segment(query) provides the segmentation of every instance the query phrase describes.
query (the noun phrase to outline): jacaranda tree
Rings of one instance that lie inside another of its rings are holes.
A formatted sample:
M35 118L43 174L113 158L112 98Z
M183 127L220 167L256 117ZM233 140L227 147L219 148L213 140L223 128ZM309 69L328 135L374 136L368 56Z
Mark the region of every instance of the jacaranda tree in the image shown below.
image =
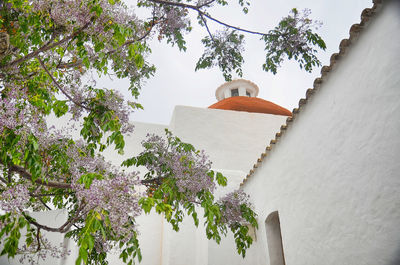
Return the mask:
M168 132L164 137L150 135L143 143L144 152L128 159L119 166L110 165L100 154L108 147L113 147L118 154L124 151L124 134L134 132L129 119L132 111L142 107L138 103L125 100L117 89L97 87L93 76L112 76L130 79L129 89L133 100L137 99L142 83L154 73L155 67L146 59L150 51L149 40L154 37L186 50L184 36L191 31L190 12L197 14L197 23L205 29L204 52L196 66L196 70L218 66L227 80L231 78L231 72L242 74L244 34L256 34L265 42L266 58L263 68L274 73L284 58L294 59L307 71L320 64L315 55L317 48L325 49L325 43L313 31L318 24L308 18L308 11L302 13L295 9L272 30L265 33L251 31L230 25L212 16L212 7L229 5L226 0L137 0L137 13L147 8L148 19L141 19L120 0L1 0L0 5L0 210L0 232L1 254L13 258L20 254L21 261L34 263L48 255L60 257L67 253L62 246L52 246L45 237L43 231L59 232L75 240L79 248L79 256L76 264L105 264L108 251L112 248L119 249L121 259L130 264L136 259L141 260L135 218L143 212L147 213L153 210L163 215L176 231L185 214L192 216L196 226L200 223L197 214L201 208L207 237L218 242L230 229L235 235L238 253L244 256L253 239L247 234L249 225L258 226L248 196L239 189L217 200L213 195L216 185L226 186L226 177L211 170L211 164L206 155ZM29 214L34 211L50 211L55 209L64 209L69 213L66 222L57 227L50 227L37 221ZM81 139L73 139L64 131L46 125L50 114L60 117L67 115L79 125ZM211 33L208 25L215 22L226 29ZM141 179L138 172L129 168L143 166L148 168ZM249 2L237 0L244 13L248 12Z

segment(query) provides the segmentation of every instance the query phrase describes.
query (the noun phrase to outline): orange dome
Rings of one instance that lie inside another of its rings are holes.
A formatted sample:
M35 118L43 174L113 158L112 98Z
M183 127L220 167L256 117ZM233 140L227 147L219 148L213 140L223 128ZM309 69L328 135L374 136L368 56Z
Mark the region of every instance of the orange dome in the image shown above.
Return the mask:
M214 109L232 110L239 111L243 111L257 113L273 114L277 115L292 116L292 113L288 110L280 106L269 101L254 97L238 96L233 96L235 97L230 97L222 100L208 107Z

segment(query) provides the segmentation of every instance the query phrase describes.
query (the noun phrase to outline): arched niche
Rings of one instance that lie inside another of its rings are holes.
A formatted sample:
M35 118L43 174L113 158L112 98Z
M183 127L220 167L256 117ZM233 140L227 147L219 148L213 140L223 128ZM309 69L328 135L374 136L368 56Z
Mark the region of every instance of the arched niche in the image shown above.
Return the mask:
M280 221L278 211L275 211L268 216L265 221L265 224L267 240L268 249L270 261L270 265L285 265L284 253L283 248L281 232Z

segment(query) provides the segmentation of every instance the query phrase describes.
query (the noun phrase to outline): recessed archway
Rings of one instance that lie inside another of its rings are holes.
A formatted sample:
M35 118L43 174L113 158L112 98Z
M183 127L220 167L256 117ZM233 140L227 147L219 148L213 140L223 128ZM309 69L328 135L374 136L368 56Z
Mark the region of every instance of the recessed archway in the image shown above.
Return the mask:
M270 265L285 265L284 253L283 248L281 232L280 221L278 211L275 211L268 216L265 221L265 224L267 240L268 249L270 260Z

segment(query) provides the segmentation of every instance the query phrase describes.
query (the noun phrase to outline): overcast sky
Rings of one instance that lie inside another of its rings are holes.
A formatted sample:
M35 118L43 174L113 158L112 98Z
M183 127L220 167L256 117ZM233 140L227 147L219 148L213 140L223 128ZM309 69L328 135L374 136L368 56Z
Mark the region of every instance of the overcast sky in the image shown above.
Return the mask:
M194 71L195 65L203 50L200 40L207 32L196 26L193 31L187 37L187 52L179 52L177 48L171 47L165 43L154 40L152 44L152 54L149 59L158 68L155 76L148 81L141 92L139 102L144 106L145 110L135 112L132 116L132 120L150 123L169 124L175 105L181 105L192 106L205 108L216 102L215 91L218 86L224 83L224 79L218 69ZM312 12L310 18L322 21L323 25L318 32L328 45L326 51L319 54L323 65L329 65L329 59L331 54L338 51L339 44L342 39L349 37L349 30L352 24L360 22L360 15L363 9L372 6L372 0L283 0L279 1L265 0L257 0L251 1L250 12L245 16L239 10L236 1L232 1L232 7L222 8L209 12L214 16L225 22L249 29L266 32L276 26L282 17L286 16L293 7L300 9L309 8ZM260 89L259 97L273 102L291 110L298 105L298 100L304 96L306 90L311 87L315 78L319 76L320 68L310 74L300 70L297 64L291 62L283 64L276 75L264 72L261 67L264 61L263 44L258 37L246 36L246 48L243 78L250 80L258 85ZM111 86L122 89L128 87L128 81L114 81ZM211 28L216 30L217 26L209 22Z

